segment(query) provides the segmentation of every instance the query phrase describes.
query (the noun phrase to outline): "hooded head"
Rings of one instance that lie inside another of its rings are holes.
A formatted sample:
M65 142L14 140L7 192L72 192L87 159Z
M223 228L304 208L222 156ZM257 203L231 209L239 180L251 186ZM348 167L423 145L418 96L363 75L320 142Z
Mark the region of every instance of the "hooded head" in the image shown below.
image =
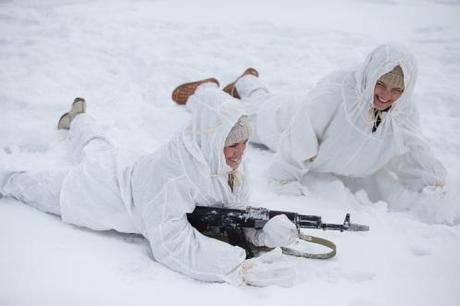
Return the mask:
M233 170L236 170L241 162L246 146L250 133L250 128L248 116L242 115L232 128L227 137L225 141L224 148L224 155L226 160L226 164Z
M375 109L382 110L387 110L385 121L392 120L396 123L403 121L410 112L409 110L413 107L411 97L416 80L417 74L417 70L415 61L412 55L402 47L391 44L385 44L379 46L370 53L360 67L356 71L349 82L346 81L343 91L347 115L352 122L359 127L369 125L369 113ZM387 86L390 91L393 89L395 94L392 98L383 94L376 97L376 91L380 85Z
M398 102L394 104L394 108L403 108L407 106L406 104L410 103L409 98L412 93L415 83L417 75L415 59L410 53L399 46L390 44L386 44L378 47L370 53L356 74L356 80L358 83L358 88L359 93L369 106L373 105L374 90L378 81L388 82L388 84L404 90Z
M226 94L218 90L211 89L201 85L197 90L194 95L190 97L186 105L192 114L191 126L184 130L184 142L188 150L197 162L208 169L211 175L225 175L234 169L227 162L223 148L244 142L248 139L250 131L249 126L249 122L246 115L241 108L240 103ZM237 157L232 157L238 166L241 160L241 154Z
M374 88L374 92L373 105L376 110L382 111L386 111L390 109L398 100L401 96L404 91L404 75L402 70L399 65L389 72L384 74L378 79Z

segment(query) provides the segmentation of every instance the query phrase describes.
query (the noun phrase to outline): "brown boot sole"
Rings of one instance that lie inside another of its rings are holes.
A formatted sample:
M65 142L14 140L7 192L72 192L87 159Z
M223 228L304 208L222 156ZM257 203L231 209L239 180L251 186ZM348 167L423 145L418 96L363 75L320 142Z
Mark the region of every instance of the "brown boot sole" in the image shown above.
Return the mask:
M246 75L252 75L256 77L259 77L259 74L257 70L253 68L247 68L235 81L227 85L223 88L223 91L229 94L235 98L239 99L241 98L238 93L235 86L236 82L241 78Z
M193 82L185 83L175 88L172 93L172 100L178 104L181 105L185 105L188 99L196 90L201 84L211 82L217 84L217 86L221 86L220 85L217 79L213 78L210 78L206 79Z

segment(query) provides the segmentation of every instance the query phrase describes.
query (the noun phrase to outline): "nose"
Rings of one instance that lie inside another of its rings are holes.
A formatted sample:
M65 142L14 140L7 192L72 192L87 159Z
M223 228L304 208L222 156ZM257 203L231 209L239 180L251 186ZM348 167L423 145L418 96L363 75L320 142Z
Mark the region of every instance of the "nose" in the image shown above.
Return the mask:
M383 89L385 90L382 90L380 94L381 98L385 99L386 100L390 99L392 95L391 96L391 91L387 89Z

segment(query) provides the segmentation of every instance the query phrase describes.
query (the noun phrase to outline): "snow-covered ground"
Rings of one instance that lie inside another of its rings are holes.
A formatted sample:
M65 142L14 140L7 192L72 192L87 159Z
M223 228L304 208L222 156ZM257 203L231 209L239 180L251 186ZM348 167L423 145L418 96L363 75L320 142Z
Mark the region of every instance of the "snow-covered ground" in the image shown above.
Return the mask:
M166 142L190 117L184 108L174 105L170 98L171 89L183 82L215 75L224 84L232 80L248 66L256 67L273 91L298 91L310 89L320 77L334 70L357 64L378 44L388 41L404 42L414 53L419 62L419 77L414 96L420 106L424 132L437 155L449 170L448 195L440 202L433 197L408 212L389 211L386 202L370 203L362 192L353 195L338 181L328 178L312 182L310 197L282 197L269 192L264 179L264 170L273 154L250 145L247 154L254 203L268 207L321 215L326 222L341 222L346 212L350 212L354 221L370 225L372 231L364 233L315 232L338 243L338 255L331 260L321 261L291 258L299 264L297 285L292 288L235 288L225 284L202 283L168 270L153 260L147 243L142 237L111 232L95 232L60 223L59 218L41 213L12 199L0 199L0 305L342 305L346 306L383 305L460 305L460 204L458 200L460 183L460 0L372 0L276 1L272 0L192 1L53 0L47 1L0 1L0 164L19 169L59 168L68 165L69 144L65 132L55 130L57 119L68 107L75 96L86 96L90 111L120 146L147 153Z

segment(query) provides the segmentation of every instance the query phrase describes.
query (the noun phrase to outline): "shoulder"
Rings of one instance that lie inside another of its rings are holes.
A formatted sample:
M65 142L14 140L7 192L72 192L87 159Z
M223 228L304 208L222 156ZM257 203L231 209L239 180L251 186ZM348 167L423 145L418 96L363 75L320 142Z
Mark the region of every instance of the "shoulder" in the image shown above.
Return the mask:
M133 192L141 190L144 194L147 190L150 195L158 193L169 183L179 183L184 187L185 186L184 182L186 177L184 169L181 163L180 158L175 150L171 146L171 142L158 149L154 152L139 158L134 165L134 168L132 174L132 186Z

